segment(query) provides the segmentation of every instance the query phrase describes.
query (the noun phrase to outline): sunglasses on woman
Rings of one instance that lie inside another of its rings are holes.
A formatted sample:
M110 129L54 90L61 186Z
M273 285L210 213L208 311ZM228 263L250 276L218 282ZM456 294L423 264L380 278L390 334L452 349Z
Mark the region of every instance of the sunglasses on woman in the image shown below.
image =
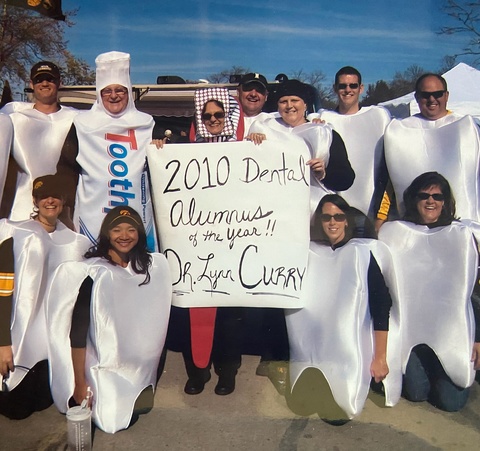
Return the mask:
M225 117L225 113L223 112L216 112L212 114L208 113L203 113L202 116L201 115L203 121L209 121L213 117L218 120L218 119L222 119Z
M436 201L443 201L445 200L445 196L441 193L436 193L432 194L425 192L420 192L418 193L417 194L417 198L420 200L426 200L430 198L431 197Z
M320 216L320 218L322 222L330 222L331 219L333 219L337 222L342 222L346 220L346 215L344 214L336 214L332 215L324 213L323 212Z

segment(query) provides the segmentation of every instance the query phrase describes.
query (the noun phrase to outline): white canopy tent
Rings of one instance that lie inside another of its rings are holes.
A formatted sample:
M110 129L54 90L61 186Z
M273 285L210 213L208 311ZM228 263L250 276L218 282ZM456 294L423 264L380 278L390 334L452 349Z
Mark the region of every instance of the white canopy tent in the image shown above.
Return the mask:
M480 71L464 63L460 63L442 75L447 82L449 94L448 109L462 115L470 114L480 121ZM394 117L403 118L418 113L419 111L417 103L414 97L414 92L389 101L378 104L387 108Z

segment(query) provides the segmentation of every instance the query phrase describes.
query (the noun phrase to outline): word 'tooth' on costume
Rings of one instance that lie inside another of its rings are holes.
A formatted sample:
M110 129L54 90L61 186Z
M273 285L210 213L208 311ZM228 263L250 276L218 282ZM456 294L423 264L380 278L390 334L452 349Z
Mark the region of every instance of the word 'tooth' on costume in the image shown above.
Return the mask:
M412 348L420 344L426 344L435 352L447 374L458 387L466 388L473 383L475 374L471 358L474 340L475 326L471 298L477 275L478 253L471 229L460 222L454 222L448 226L431 228L402 221L395 221L384 224L380 230L379 238L389 246L393 256L398 289L402 341L401 352L402 370L405 374L407 364ZM428 271L428 277L422 277L423 271Z
M93 392L92 418L103 431L111 433L127 428L130 423L135 402L140 393L147 387L155 387L158 364L164 345L168 324L172 289L167 260L160 254L152 254L153 259L150 271L151 278L149 283L139 286L145 280L145 274L135 274L130 264L125 268L113 265L104 259L94 258L81 262L72 262L61 265L56 272L48 294L47 305L47 324L52 333L49 338L49 352L52 395L56 406L63 413L68 409L68 401L74 390L74 377L69 336L72 322L72 315L79 290L84 280L89 276L93 281L90 309L90 324L86 346L86 378Z
M348 190L338 192L350 205L359 209L366 215L372 218L379 208L381 199L387 182L388 176L385 165L384 158L383 139L385 130L391 119L387 110L381 107L370 106L362 107L356 114L340 114L334 111L320 110L320 118L332 125L334 129L342 136L346 146L350 162L355 172L355 179L352 185Z
M376 240L354 238L335 250L327 245L311 242L304 294L305 308L286 314L286 318L290 347L290 377L292 390L305 368L317 368L322 372L328 382L336 402L351 419L360 413L367 398L371 379L370 368L374 355L374 345L372 319L369 308L368 274L371 257L375 259L392 294L395 290L391 282L393 268L390 254L386 246ZM401 390L401 374L399 360L395 355L399 344L398 319L395 302L390 311L387 357L387 361L390 371L384 382L387 406L393 406L399 401Z
M401 120L394 119L387 128L385 134L385 155L388 170L394 189L400 214L404 214L404 208L402 200L404 191L416 177L425 172L436 171L444 175L451 185L456 201L456 211L460 218L467 219L480 220L480 194L479 185L480 163L480 141L478 127L470 116L460 116L452 113L434 121L425 120L420 114Z
M78 180L76 195L70 194L70 202L75 197L74 225L95 244L104 215L112 208L119 205L128 205L138 211L146 228L148 247L153 250L156 246L153 214L146 165L146 148L151 141L154 122L150 115L138 111L135 107L130 76L130 55L122 52L107 52L96 57L96 92L97 98L91 110L76 117L57 165L57 173L71 177L74 181ZM125 109L116 115L106 110L102 101L102 89L112 84L124 86L127 90L128 102Z

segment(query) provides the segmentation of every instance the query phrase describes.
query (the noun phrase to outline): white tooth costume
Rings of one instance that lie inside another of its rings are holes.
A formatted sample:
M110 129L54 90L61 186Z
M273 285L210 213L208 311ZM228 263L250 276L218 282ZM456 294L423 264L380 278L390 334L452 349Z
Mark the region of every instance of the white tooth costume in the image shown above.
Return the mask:
M58 222L57 229L49 235L38 221L30 220L15 222L3 218L0 222L0 241L13 236L14 244L15 286L13 300L11 327L12 350L15 364L30 368L40 361L47 359L47 332L45 320L44 303L45 292L49 277L60 263L68 261L80 260L88 247L88 240L65 227L62 223ZM8 382L9 390L13 390L22 380L27 373L21 369L11 373Z
M317 368L322 372L329 384L336 402L351 419L362 411L369 390L371 377L370 368L374 355L374 335L372 319L369 311L368 288L368 271L372 254L377 262L391 295L393 304L390 313L387 352L387 361L390 372L384 380L387 407L395 405L400 398L402 378L399 358L395 359L400 342L392 263L388 248L377 240L365 239L352 239L334 250L328 245L311 242L305 288L302 294L305 304L303 309L286 311L286 318L290 347L290 378L292 390L305 368Z
M465 388L473 383L475 374L471 360L475 329L473 312L470 298L476 281L477 273L478 253L471 229L460 222L454 222L448 226L431 228L402 221L394 221L383 224L378 237L390 247L393 258L398 289L398 298L400 310L402 341L400 358L404 374L412 348L420 344L426 344L435 352L447 374L457 386Z
M326 174L330 174L328 165L330 161L332 152L340 153L341 149L332 146L333 139L331 126L327 124L319 124L307 123L294 127L289 126L279 117L271 117L264 120L254 121L250 128L249 133L261 133L266 135L267 139L274 134L275 139L281 139L282 134L287 133L297 136L305 142L310 150L311 158L318 158L324 161ZM342 178L337 175L342 170L344 179L341 181L350 187L354 179L355 175L351 169L347 155L339 159L335 158L337 162L329 168L336 172L337 176L330 186L327 179L322 181L317 179L314 171L311 171L310 208L312 217L321 198L326 194L332 194L333 190L337 188L336 183Z
M480 141L478 128L471 116L460 116L452 113L435 121L429 121L417 115L401 120L394 119L387 128L385 134L385 154L387 166L396 196L397 204L400 214L404 214L403 192L418 175L429 171L436 171L443 175L449 182L455 197L457 215L463 219L480 220L480 199L479 182L480 160Z
M17 173L16 190L12 208L9 218L16 221L29 219L33 209L31 190L34 178L48 174L54 174L56 170L56 165L60 156L63 144L74 118L79 112L71 107L60 107L59 111L49 114L43 113L34 108L34 104L30 103L9 115L13 125L14 133L11 153L19 167L19 172Z
M156 248L156 240L152 207L146 165L146 147L151 143L154 121L150 115L140 112L135 107L130 78L130 55L122 52L107 52L96 57L96 87L97 99L91 110L76 117L74 123L78 140L76 160L80 167L75 203L74 223L78 231L88 237L92 243L96 241L103 218L110 209L118 205L129 205L139 213L146 229L148 246L152 250ZM128 104L123 112L111 115L105 108L102 101L101 89L116 83L128 89ZM63 174L61 166L56 173Z
M1 201L7 173L8 163L8 158L9 158L13 135L13 127L10 119L8 115L0 113L0 201Z
M350 205L357 208L369 217L373 217L376 212L373 204L375 187L380 174L383 151L383 137L387 126L391 120L390 114L383 107L369 106L360 109L357 113L348 115L341 114L334 111L320 110L319 117L329 123L342 137L345 143L350 161L356 175L352 186L347 190L338 192Z
M55 173L55 168L61 152L62 146L75 116L79 111L69 107L61 106L58 112L48 114L42 113L34 108L35 103L25 102L10 102L3 107L0 112L9 115L14 128L14 134L11 152L20 169L17 175L15 198L9 218L16 221L29 219L33 209L31 190L33 180L42 175Z
M62 412L66 412L68 401L74 390L74 377L69 336L73 311L79 289L86 277L90 276L93 280L92 297L90 308L90 325L87 338L86 353L86 378L93 392L93 420L105 432L113 433L129 426L136 398L147 386L155 387L158 364L165 340L169 318L172 288L167 261L162 254L152 254L151 279L148 284L140 286L146 275L134 273L130 264L125 268L113 265L104 259L94 258L81 262L67 263L60 266L55 275L48 294L47 325L54 333L49 336L49 351L52 395L56 406Z

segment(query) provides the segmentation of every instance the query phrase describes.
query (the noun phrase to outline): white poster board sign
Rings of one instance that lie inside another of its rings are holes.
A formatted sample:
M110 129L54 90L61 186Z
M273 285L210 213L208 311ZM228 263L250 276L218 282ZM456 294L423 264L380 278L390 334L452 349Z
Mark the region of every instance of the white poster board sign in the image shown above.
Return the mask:
M300 308L300 294L306 272L309 244L309 188L310 170L306 164L310 153L301 139L287 136L281 141L267 140L258 147L250 142L180 144L167 145L161 150L151 145L147 153L155 211L162 250L170 263L173 285L173 304L182 307L220 306L281 307Z

